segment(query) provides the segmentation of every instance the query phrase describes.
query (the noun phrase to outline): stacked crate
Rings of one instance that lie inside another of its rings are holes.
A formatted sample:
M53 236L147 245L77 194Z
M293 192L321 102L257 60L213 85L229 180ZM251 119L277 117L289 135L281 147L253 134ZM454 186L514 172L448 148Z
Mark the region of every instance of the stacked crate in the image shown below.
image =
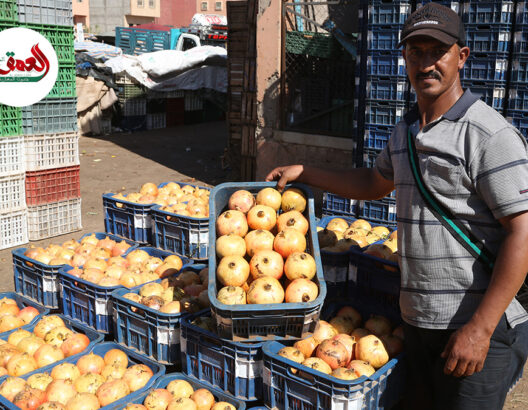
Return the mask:
M7 128L2 127L3 133L18 135L22 142L21 151L25 160L22 172L25 172L22 192L23 206L27 206L27 240L37 240L74 231L81 228L81 210L76 102L74 41L72 6L68 0L41 1L17 0L4 2L0 12L0 30L16 27L25 27L37 31L49 40L56 52L59 64L59 69L56 83L46 98L36 104L20 108L1 106L2 120L8 122Z

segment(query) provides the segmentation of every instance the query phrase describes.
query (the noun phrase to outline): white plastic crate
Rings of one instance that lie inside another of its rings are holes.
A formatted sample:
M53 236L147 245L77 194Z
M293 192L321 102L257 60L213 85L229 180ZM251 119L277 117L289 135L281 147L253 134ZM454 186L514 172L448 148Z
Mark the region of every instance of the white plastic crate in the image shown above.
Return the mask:
M28 207L28 232L29 240L38 240L73 232L82 229L81 218L81 199L75 199L31 207Z
M147 130L166 128L166 113L164 112L162 113L157 113L147 114Z
M145 116L147 111L147 104L146 99L142 98L131 98L124 101L120 103L123 116Z
M2 213L15 211L26 208L25 191L25 175L23 172L22 174L5 176L0 176L0 212Z
M4 176L23 173L25 172L24 140L23 136L12 136L8 137L0 137L0 175Z
M79 165L79 150L78 145L79 141L79 137L78 133L63 133L59 134L33 135L24 136L25 147L26 171L33 171Z
M0 214L0 249L4 249L24 244L28 242L27 219L27 210L22 210Z

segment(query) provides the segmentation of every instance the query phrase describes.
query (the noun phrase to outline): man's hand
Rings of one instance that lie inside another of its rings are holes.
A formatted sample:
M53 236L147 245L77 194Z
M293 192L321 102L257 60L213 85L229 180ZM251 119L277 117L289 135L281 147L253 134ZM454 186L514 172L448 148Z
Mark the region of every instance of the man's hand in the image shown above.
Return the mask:
M474 373L482 370L489 348L491 335L486 331L470 322L452 334L444 350L440 356L446 360L444 368L444 373L455 377L470 376Z
M301 165L292 165L290 166L278 167L272 170L266 177L266 181L270 181L277 180L277 187L279 191L282 191L287 183L298 179L302 174L305 168Z

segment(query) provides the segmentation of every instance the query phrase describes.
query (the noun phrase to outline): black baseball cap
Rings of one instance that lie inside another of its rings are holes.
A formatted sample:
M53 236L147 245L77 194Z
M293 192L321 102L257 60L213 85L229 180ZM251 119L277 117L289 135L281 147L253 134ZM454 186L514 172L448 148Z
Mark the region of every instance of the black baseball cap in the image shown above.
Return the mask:
M405 22L402 30L398 47L402 46L409 38L420 36L425 36L432 37L445 44L450 46L456 43L463 47L466 41L463 23L457 13L450 8L433 2L431 2L418 9L409 16Z

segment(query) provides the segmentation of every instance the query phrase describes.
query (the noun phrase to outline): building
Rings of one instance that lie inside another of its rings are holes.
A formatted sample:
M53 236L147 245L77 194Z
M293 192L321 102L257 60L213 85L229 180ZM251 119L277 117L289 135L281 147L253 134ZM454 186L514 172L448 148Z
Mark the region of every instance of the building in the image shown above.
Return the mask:
M184 27L189 25L194 14L198 13L209 14L215 14L226 15L226 0L160 0L160 17L155 20L156 23L172 27Z
M90 0L72 0L72 8L73 14L74 24L82 23L85 30L90 26Z
M115 35L115 27L131 26L153 22L160 17L160 0L90 0L89 8L90 8L89 18L90 24L90 31L94 34L107 35L111 36Z

